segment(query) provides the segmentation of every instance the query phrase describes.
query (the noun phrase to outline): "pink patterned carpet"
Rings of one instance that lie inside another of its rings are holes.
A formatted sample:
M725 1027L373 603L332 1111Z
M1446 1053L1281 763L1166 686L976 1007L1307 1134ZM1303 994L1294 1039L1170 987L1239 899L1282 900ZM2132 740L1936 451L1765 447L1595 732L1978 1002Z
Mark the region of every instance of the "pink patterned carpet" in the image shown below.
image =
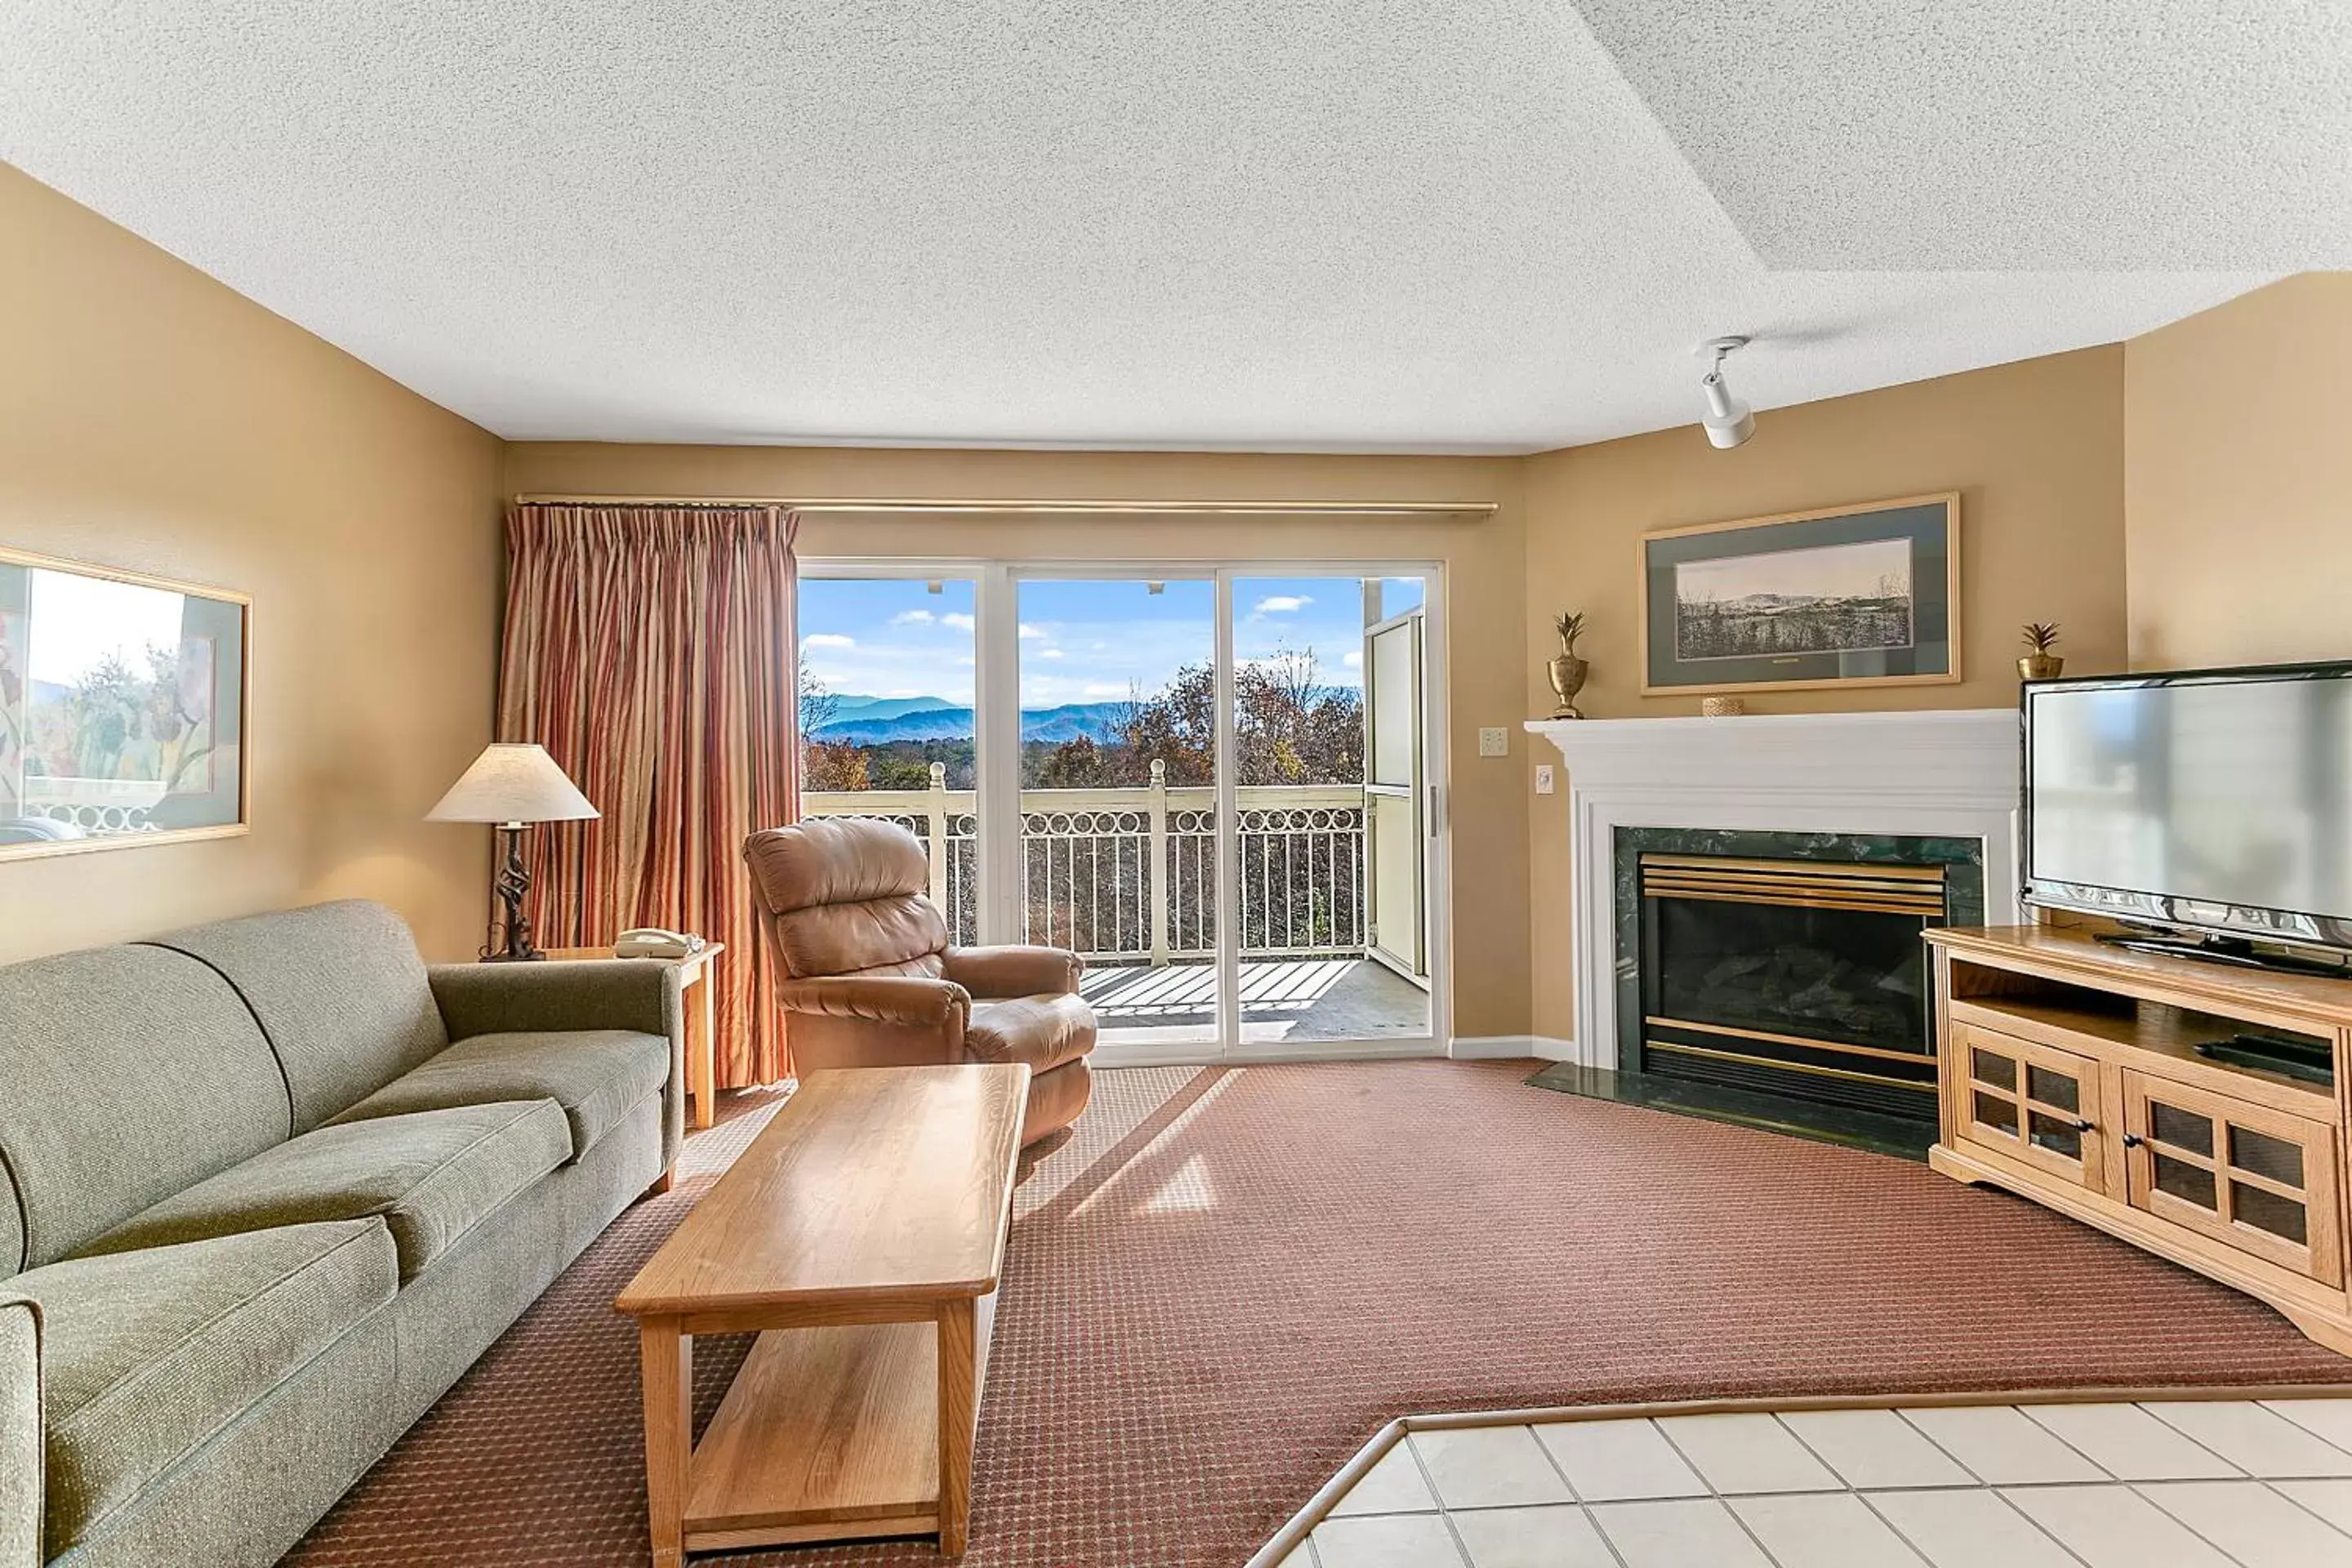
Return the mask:
M1022 1188L979 1434L971 1568L1233 1568L1382 1424L1402 1413L1710 1395L2348 1381L2352 1368L2252 1301L2017 1199L1961 1186L1908 1163L1524 1087L1528 1063L1395 1062L1107 1071L1081 1131ZM719 1126L690 1141L677 1191L629 1210L286 1561L293 1568L532 1565L620 1568L646 1561L634 1327L609 1302L779 1101L738 1097ZM768 1568L939 1563L929 1542L904 1542L698 1559ZM702 1341L697 1359L698 1409L708 1418L747 1342Z

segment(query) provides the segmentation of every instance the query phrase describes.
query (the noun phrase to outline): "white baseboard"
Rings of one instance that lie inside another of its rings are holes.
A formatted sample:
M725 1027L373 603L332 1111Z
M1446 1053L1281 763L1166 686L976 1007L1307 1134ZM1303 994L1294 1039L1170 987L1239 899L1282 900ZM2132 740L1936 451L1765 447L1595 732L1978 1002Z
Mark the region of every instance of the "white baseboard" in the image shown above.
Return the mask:
M1538 1035L1510 1035L1507 1036L1454 1037L1449 1054L1453 1058L1468 1060L1534 1058L1553 1061L1572 1061L1578 1059L1576 1047L1573 1041Z

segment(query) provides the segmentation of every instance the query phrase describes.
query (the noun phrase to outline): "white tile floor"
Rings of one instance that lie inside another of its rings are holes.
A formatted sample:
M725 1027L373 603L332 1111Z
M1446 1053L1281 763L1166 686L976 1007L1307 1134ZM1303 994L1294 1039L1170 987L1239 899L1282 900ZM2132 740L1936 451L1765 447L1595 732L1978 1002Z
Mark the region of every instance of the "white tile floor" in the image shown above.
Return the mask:
M2352 1568L2352 1397L2256 1402L2186 1401L1696 1415L1418 1431L1399 1441L1348 1493L1280 1568Z

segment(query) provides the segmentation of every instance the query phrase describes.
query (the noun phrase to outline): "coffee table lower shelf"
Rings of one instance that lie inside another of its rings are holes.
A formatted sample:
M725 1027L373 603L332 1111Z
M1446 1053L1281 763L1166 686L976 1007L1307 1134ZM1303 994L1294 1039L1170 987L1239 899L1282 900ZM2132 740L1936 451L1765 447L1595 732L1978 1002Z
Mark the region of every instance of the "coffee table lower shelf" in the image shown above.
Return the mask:
M938 1331L929 1322L768 1331L761 1334L692 1456L684 1521L685 1549L690 1552L879 1536L935 1533L939 1530Z

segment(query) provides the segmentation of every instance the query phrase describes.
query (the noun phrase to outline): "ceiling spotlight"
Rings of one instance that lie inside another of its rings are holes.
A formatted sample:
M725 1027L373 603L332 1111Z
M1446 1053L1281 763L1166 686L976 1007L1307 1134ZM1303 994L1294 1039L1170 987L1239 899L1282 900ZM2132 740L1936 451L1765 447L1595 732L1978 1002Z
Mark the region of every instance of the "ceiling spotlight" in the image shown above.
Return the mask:
M1751 340L1743 334L1712 339L1699 346L1699 353L1712 355L1711 368L1701 383L1709 413L1700 421L1711 444L1717 448L1734 448L1747 441L1755 432L1755 420L1750 405L1732 395L1722 374L1725 357L1745 346Z

